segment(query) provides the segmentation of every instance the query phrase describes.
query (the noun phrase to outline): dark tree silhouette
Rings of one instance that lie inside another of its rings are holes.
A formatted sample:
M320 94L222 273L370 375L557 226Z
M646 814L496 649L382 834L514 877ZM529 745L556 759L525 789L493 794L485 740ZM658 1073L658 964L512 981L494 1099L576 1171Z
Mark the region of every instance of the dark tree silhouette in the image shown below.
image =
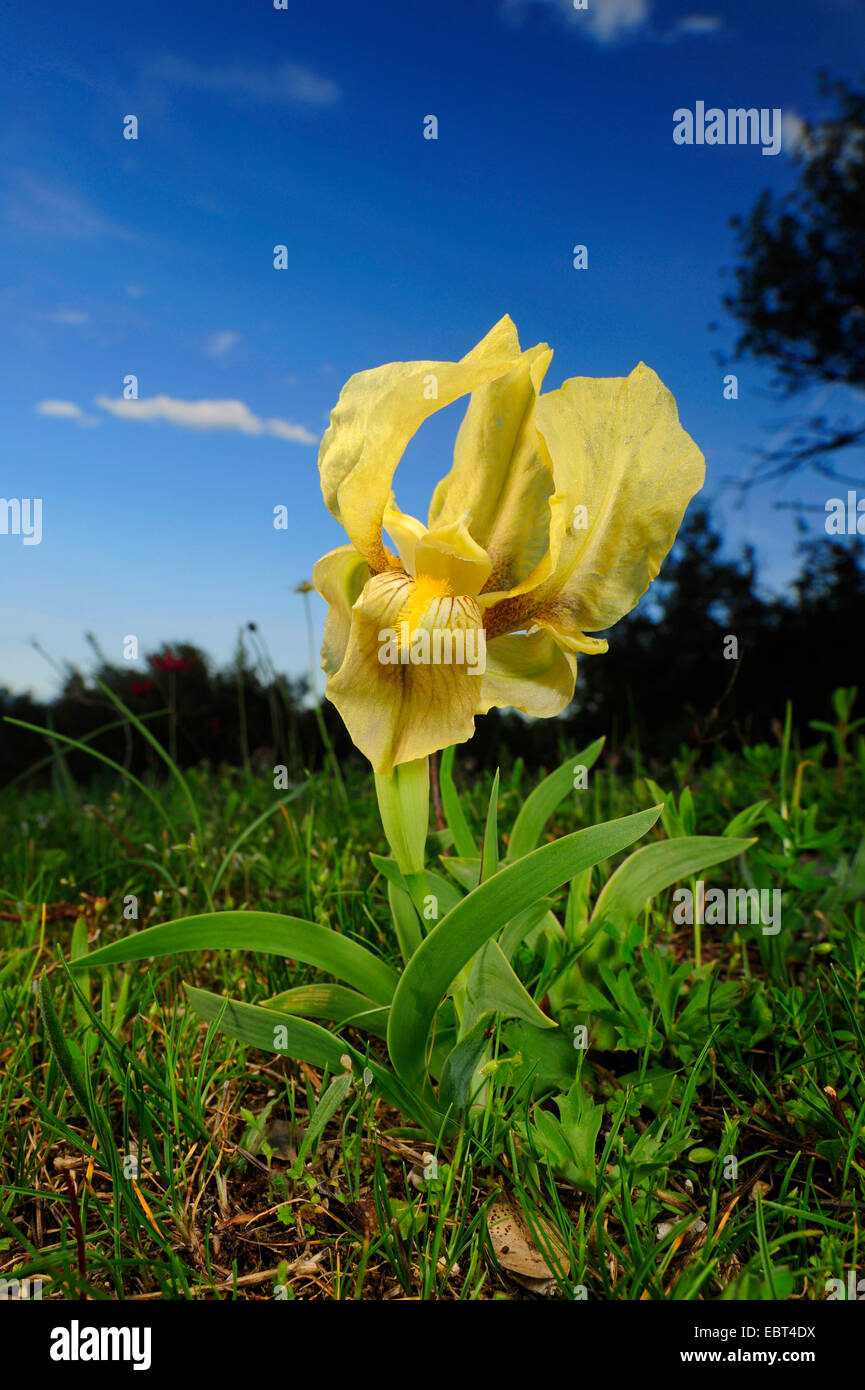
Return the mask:
M820 75L819 93L834 100L834 114L816 123L805 123L794 157L800 171L798 187L780 200L764 191L747 219L732 218L742 260L735 270L736 288L723 302L742 327L734 349L737 361L749 356L774 363L774 385L785 399L817 384L860 389L865 378L865 92ZM759 459L752 480L790 473L804 464L837 479L836 461L844 450L860 448L865 440L865 419L816 415L796 428L781 447L765 452Z
M692 762L708 759L714 746L767 738L791 699L796 725L810 741L809 720L826 718L834 688L865 685L865 652L860 635L865 596L865 541L859 537L810 539L800 545L801 569L784 598L762 590L751 553L729 557L705 505L690 509L658 578L637 609L609 632L609 653L580 660L575 702L559 719L528 720L513 711L493 712L478 720L475 737L459 751L459 765L466 771L509 765L520 757L531 767L552 766L602 733L608 735L605 757L639 768L680 755L683 746ZM293 779L325 762L315 711L307 706L305 683L278 674L258 629L251 624L232 664L219 670L193 645L172 642L149 654L145 670L111 662L96 648L95 674L167 748L174 739L178 764L243 767L270 777L275 764L286 764ZM70 669L60 693L50 705L0 688L0 785L36 770L43 780L51 774L41 763L55 748L45 737L3 722L3 715L84 740L139 775L164 776L164 767L144 738L119 713L96 681ZM322 713L341 764L364 765L333 706L325 700ZM65 765L73 778L85 782L98 770L86 753L66 748Z

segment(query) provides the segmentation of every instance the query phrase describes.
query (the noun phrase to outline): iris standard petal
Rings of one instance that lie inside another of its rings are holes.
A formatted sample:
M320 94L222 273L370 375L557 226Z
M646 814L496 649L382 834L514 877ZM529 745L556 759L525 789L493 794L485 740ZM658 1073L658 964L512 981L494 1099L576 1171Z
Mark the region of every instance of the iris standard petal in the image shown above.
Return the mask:
M485 613L491 636L524 625L534 615L551 607L567 615L571 629L590 632L607 629L633 608L656 575L672 544L687 506L704 481L705 467L701 452L679 423L675 400L653 370L641 363L627 378L573 378L537 401L535 420L549 451L557 491L550 501L550 547L534 574Z
M553 473L544 439L535 431L534 412L543 379L553 354L545 343L524 352L516 365L505 375L474 390L456 439L453 467L435 488L429 512L430 527L451 523L467 513L472 537L489 553L493 567L488 588L507 591L530 573L548 549L550 522L548 500L554 489Z
M459 362L418 361L393 363L353 375L342 391L319 449L319 465L324 502L375 573L385 570L390 562L382 542L382 519L390 498L394 472L410 439L427 417L467 393L507 373L519 359L520 351L516 328L507 315Z

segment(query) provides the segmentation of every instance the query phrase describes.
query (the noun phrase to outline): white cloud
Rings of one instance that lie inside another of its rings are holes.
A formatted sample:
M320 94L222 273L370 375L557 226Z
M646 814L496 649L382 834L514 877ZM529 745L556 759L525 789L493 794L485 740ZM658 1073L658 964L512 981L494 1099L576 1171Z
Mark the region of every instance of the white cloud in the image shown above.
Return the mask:
M173 85L186 86L232 98L250 99L267 103L323 106L335 103L339 98L339 89L335 83L293 63L265 67L245 64L226 66L205 66L185 60L167 57L150 68L154 76Z
M318 437L312 434L303 427L281 419L277 417L272 417L262 422L266 432L276 437L293 442L312 444L319 442Z
M576 34L588 38L599 45L612 45L629 40L642 40L668 43L691 37L705 37L719 32L724 26L724 20L718 15L690 14L681 18L664 31L652 25L654 0L589 0L587 8L575 9L574 0L505 0L500 14L506 21L519 23L528 7L534 4L554 8Z
M35 413L44 417L73 420L78 424L84 426L92 426L101 423L99 417L87 415L75 402L53 399L48 399L38 403L35 408Z
M650 17L650 0L598 0L594 5L590 4L584 16L570 8L577 19L584 19L588 30L592 37L601 44L618 42L622 38L631 36L635 30L644 28Z
M216 359L220 359L230 352L242 339L242 334L232 330L221 330L208 335L205 340L205 350L208 355Z
M125 235L122 231L90 206L86 200L68 187L62 186L59 181L48 183L36 175L24 172L12 174L5 200L5 214L8 220L24 231L67 240L92 240L109 235Z
M791 155L807 151L808 141L806 123L798 113L791 109L782 112L782 148L786 154Z
M44 321L63 326L82 326L90 323L90 316L86 312L66 309L59 309L53 312L40 315Z
M143 423L165 422L177 427L202 431L213 430L237 431L249 435L267 434L281 439L304 444L317 444L319 438L302 426L276 417L265 419L254 414L244 402L237 400L209 400L187 401L162 395L136 400L100 396L95 398L95 405L119 419Z
M679 38L708 36L720 32L724 27L724 19L719 15L691 14L683 17L674 23L665 36L668 41L673 41Z

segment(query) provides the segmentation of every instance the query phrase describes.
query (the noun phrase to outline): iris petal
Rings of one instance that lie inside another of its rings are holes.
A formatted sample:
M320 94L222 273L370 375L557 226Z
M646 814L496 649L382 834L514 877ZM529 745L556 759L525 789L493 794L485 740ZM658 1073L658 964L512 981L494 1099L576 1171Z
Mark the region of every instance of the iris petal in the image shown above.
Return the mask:
M642 363L626 378L573 378L538 400L534 418L549 450L556 486L550 505L550 548L535 572L488 610L486 620L491 634L512 630L552 603L567 612L574 629L591 632L607 629L633 608L653 580L672 545L687 506L704 481L705 469L702 452L679 424L675 400L654 372Z
M372 576L354 606L349 637L341 667L328 679L327 695L338 709L356 746L365 754L378 774L390 773L395 765L425 757L434 751L469 739L474 731L474 715L479 706L482 676L472 673L468 661L401 661L405 643L389 647L385 632L400 635L399 617L410 609L415 583L400 570ZM437 631L444 651L454 652L453 635L460 629L465 653L468 633L483 635L480 613L473 597L432 598L423 616L415 615L412 622L413 635L421 626L431 639Z
M481 686L481 704L479 712L486 713L490 708L512 706L533 717L541 718L554 716L562 712L573 698L577 667L576 656L563 650L548 632L541 630L531 634L522 633L499 637L488 642L486 669Z
M324 500L354 542L326 555L313 570L316 587L329 603L322 654L329 697L338 708L353 740L380 774L472 736L475 714L510 705L536 718L558 715L573 698L578 653L604 652L607 642L590 634L609 628L636 604L657 573L705 470L701 452L679 424L675 401L654 372L641 363L627 378L573 378L545 396L539 391L552 354L544 344L521 353L513 323L506 316L460 363L401 362L356 375L344 388L321 447L320 464ZM427 416L467 391L473 393L456 442L453 468L434 491L428 526L395 507L391 490L394 470L410 437ZM397 547L398 559L382 546L382 524ZM485 664L475 659L483 642Z
M343 389L320 447L319 466L324 500L335 519L339 521L374 573L386 569L390 562L382 542L382 520L389 501L394 473L406 446L425 419L468 392L507 373L521 355L516 328L507 315L459 362L414 361L393 363L353 375Z
M545 442L535 429L534 414L540 388L553 353L544 343L524 352L519 361L507 374L474 390L457 437L452 469L435 489L428 516L431 527L451 523L468 512L472 537L490 554L493 568L488 587L507 591L534 568L548 548L550 523L548 500L554 489L553 473Z

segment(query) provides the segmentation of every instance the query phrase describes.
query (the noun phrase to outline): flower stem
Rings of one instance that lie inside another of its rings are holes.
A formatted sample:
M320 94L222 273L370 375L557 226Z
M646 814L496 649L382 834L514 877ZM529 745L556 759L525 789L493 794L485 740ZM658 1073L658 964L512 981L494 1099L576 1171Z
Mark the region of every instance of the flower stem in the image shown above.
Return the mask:
M398 765L391 774L375 774L375 785L382 825L393 855L401 871L410 883L414 876L425 872L425 848L429 818L429 798L430 792L428 759L424 758Z

